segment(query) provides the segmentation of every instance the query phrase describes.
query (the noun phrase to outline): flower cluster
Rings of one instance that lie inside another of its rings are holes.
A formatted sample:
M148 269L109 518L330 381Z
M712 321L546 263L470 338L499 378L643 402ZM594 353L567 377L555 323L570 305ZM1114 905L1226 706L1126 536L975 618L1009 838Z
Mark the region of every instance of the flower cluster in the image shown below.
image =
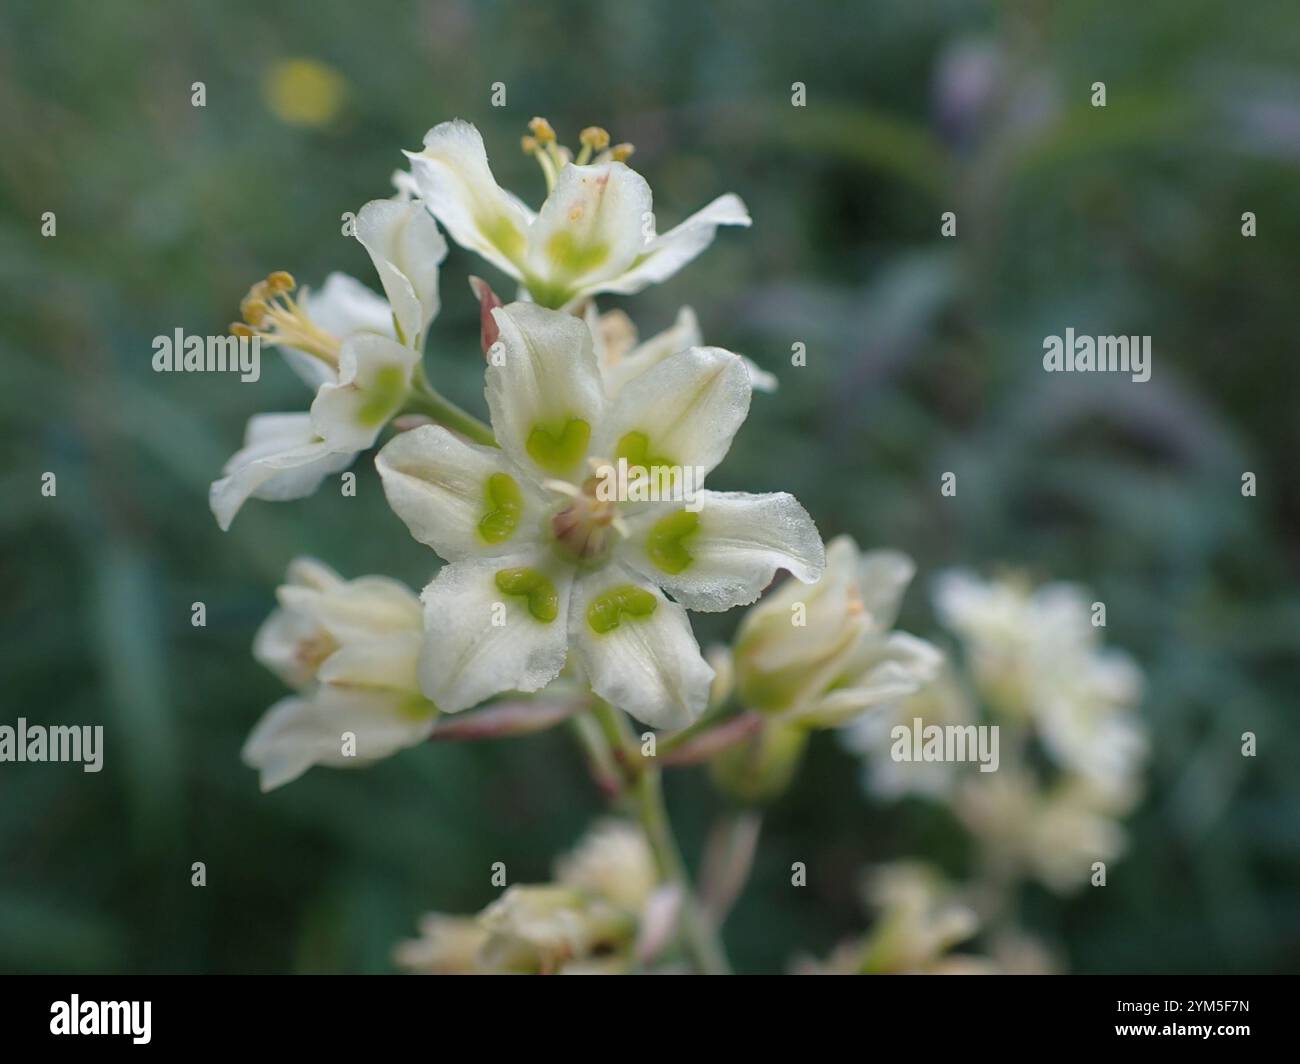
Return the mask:
M863 551L846 535L825 546L811 517L790 493L713 492L702 483L725 460L755 393L775 391L777 379L746 357L704 342L692 309L643 342L625 312L597 307L597 295L635 293L672 275L705 251L720 227L750 225L742 200L727 194L660 234L647 181L626 164L633 150L594 126L582 131L577 152L563 147L547 121L534 118L522 147L539 163L548 194L537 212L495 182L480 133L462 120L436 125L394 180L397 195L365 204L354 221L384 294L335 272L315 294L279 270L251 287L231 332L276 347L313 392L307 411L257 415L209 496L223 530L247 501L302 498L372 448L388 508L443 564L420 594L382 575L347 580L314 559L293 560L253 654L293 689L255 726L242 754L269 791L317 766L356 767L418 744L528 734L570 718L599 785L630 817L600 823L544 885L510 885L476 917L429 914L395 958L408 971L545 973L728 970L717 928L745 880L758 838L757 807L785 792L815 731L837 729L868 761L870 787L887 797L916 792L948 800L982 845L988 880L958 893L929 868L910 862L876 870L866 894L879 916L871 933L808 971L989 971L990 962L949 952L999 914L994 891L1030 874L1061 890L1122 847L1118 818L1134 798L1145 738L1134 712L1140 676L1129 659L1103 648L1079 591L951 574L940 582L938 613L961 641L969 678L932 644L895 627L915 565L898 551ZM474 276L487 422L443 395L425 370L423 349L439 306L445 233L518 286L513 301ZM1013 735L1007 765L991 779L950 763L901 766L883 753L898 721L968 725L981 710ZM736 808L715 831L696 893L662 803L661 768L701 762ZM731 646L701 653L687 612L718 612L749 606Z
M571 853L557 860L553 883L511 886L479 914L468 917L431 913L421 918L418 938L399 944L394 958L400 967L418 974L612 974L632 971L655 958L663 944L664 917L674 906L673 891L662 889L653 853L639 828L622 820L599 822Z

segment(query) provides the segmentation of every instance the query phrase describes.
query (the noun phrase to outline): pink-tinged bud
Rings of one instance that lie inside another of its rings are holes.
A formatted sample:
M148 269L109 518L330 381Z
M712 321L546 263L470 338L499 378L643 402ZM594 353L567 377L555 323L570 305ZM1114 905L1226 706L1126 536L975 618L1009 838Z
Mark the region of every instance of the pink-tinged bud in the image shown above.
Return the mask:
M499 338L499 330L492 315L492 310L504 304L485 280L472 275L469 279L471 289L480 306L481 343L483 353L486 355Z

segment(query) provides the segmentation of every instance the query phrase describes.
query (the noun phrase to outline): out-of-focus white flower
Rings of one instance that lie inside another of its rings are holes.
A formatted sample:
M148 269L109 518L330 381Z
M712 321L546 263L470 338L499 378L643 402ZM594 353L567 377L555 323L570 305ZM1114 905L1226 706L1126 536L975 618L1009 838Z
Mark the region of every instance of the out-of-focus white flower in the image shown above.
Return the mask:
M1130 808L1135 793L1102 792L1081 779L1068 777L1059 784L1044 791L1026 771L1007 768L991 775L970 777L963 786L954 807L959 817L979 840L985 857L996 876L1007 881L1021 874L1032 876L1057 893L1067 894L1087 882L1094 861L1109 862L1121 856L1125 848L1125 832L1118 819Z
M1135 711L1141 695L1142 675L1136 664L1123 652L1102 647L1100 629L1092 625L1090 600L1081 588L1059 582L1034 588L1026 579L1015 577L986 581L962 571L942 574L936 586L936 605L941 618L960 637L977 686L995 715L1015 723L1029 723L1057 764L1069 772L1077 773L1104 791L1128 787L1146 754L1147 743L1145 731Z
M264 792L294 780L314 764L348 767L362 765L423 741L431 732L437 711L421 694L417 682L417 661L422 640L422 617L419 601L409 589L384 577L370 576L344 582L333 570L311 559L297 559L290 565L286 582L276 591L281 605L261 627L254 642L254 656L299 692L276 703L257 724L243 748L244 762L259 770Z
M839 536L828 547L825 573L810 589L788 582L750 610L742 621L735 644L737 694L744 705L808 726L826 727L842 724L872 707L892 703L915 693L936 674L943 657L930 643L892 629L901 599L915 569L908 557L893 551L860 552L851 537Z
M653 854L642 830L630 823L620 820L606 820L597 823L574 850L557 861L555 871L557 881L580 890L599 895L633 912L639 912L645 907L658 882L659 876Z
M640 343L636 327L622 310L599 313L593 301L588 307L585 317L593 336L595 353L607 396L614 399L625 384L675 353L704 344L695 314L690 307L681 307L675 322L671 327ZM754 391L775 392L778 385L776 376L763 370L750 360L742 355Z
M650 188L644 179L622 161L631 151L630 145L609 146L609 134L594 127L583 132L583 148L576 159L559 146L548 122L535 118L524 147L540 161L550 191L540 211L534 214L520 199L499 187L491 171L481 135L474 126L461 120L445 121L427 132L421 152L407 152L420 198L457 243L475 252L524 285L534 302L557 309L599 292L630 294L668 278L701 253L712 241L719 225L750 225L750 217L737 195L723 195L667 233L657 234Z
M492 310L503 357L488 360L487 397L499 449L471 445L441 427L425 426L395 437L376 460L389 503L414 535L449 562L424 591L427 633L420 672L425 691L445 712L461 711L505 690L536 691L557 677L572 646L596 694L652 726L683 727L704 710L713 673L700 654L684 608L715 612L754 601L781 566L805 582L818 578L825 560L821 540L811 519L792 495L695 492L695 501L640 501L602 495L598 471L619 463L661 470L693 470L698 482L721 461L748 410L751 386L740 358L720 349L693 347L666 358L630 381L610 401L596 363L590 329L573 316L522 302Z
M825 963L804 961L795 969L801 974L993 974L996 966L981 956L950 954L951 948L972 937L979 928L978 916L934 868L919 862L901 861L874 868L866 877L864 897L877 916L874 926L865 938L840 945Z
M417 938L402 942L394 949L394 961L399 967L416 974L445 975L476 974L482 971L480 957L489 934L477 918L452 916L438 913L428 913L420 919Z
M221 528L227 529L248 497L279 501L311 495L325 477L349 466L359 452L372 446L385 425L405 405L420 358L424 331L439 309L438 268L448 249L436 226L421 205L400 198L367 202L356 218L356 236L369 253L384 288L386 300L345 274L332 273L319 294L299 290L290 274L279 272L254 285L240 306L245 320L232 326L233 334L280 346L289 364L316 393L309 413L280 413L253 417L248 424L244 447L231 458L210 490L210 506Z
M635 933L636 921L632 914L602 899L563 885L511 886L499 899L484 910L478 919L489 935L481 952L482 964L494 971L556 973L570 962L583 960L595 954L611 951L621 944L630 942Z
M865 759L863 782L867 790L881 798L894 799L909 795L922 795L938 799L948 794L967 766L949 761L896 761L891 754L893 728L901 724L911 728L915 719L920 718L923 727L970 724L975 721L975 707L947 669L941 669L935 679L925 684L915 693L872 713L865 713L850 721L839 734L845 746Z
M429 914L420 921L420 938L400 944L395 952L396 963L409 970L428 974L467 973L617 974L631 970L640 924L653 912L659 877L649 845L639 828L625 821L599 821L571 852L556 862L557 883L512 886L474 918Z

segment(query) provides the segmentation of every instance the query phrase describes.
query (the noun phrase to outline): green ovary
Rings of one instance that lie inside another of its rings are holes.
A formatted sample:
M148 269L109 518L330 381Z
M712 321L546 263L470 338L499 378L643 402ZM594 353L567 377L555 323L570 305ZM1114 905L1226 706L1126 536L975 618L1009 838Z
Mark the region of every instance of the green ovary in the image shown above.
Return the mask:
M566 276L580 276L600 266L608 259L609 249L607 245L599 242L586 244L579 243L570 230L561 230L551 237L546 246L547 253L559 271Z
M484 541L491 544L498 544L511 538L520 522L524 504L522 492L514 479L506 473L495 473L488 478L485 485L486 512L477 525L479 534Z
M699 513L683 510L662 518L652 526L646 542L646 551L651 561L661 570L670 574L678 574L685 570L694 560L683 542L699 530Z
M655 612L658 604L654 595L645 589L630 585L623 585L605 591L593 598L587 609L587 621L592 630L599 634L606 634L619 627L624 617L647 618Z
M558 594L554 585L546 576L534 569L523 567L500 570L495 577L496 586L504 594L526 598L528 611L538 621L549 623L555 620L558 615Z
M357 412L358 421L369 428L387 421L403 402L407 389L407 375L405 370L398 366L385 366L376 371L364 392L364 399Z
M558 475L568 472L585 456L591 434L590 425L584 420L577 418L569 418L558 432L539 424L533 427L526 441L526 450L535 463L545 471Z

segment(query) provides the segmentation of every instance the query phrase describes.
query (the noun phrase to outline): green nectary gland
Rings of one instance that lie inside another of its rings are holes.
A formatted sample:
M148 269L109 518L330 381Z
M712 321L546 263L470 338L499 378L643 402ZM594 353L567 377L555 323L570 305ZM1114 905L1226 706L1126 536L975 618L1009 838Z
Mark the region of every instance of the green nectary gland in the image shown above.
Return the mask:
M600 242L582 244L577 241L571 231L566 229L558 232L547 242L546 250L559 271L567 277L578 277L600 266L609 258L609 246Z
M586 454L591 434L590 424L583 419L570 417L558 429L550 428L539 423L533 426L525 443L527 452L536 464L545 471L558 475L572 470Z
M616 463L621 458L626 459L629 467L639 466L646 469L674 467L676 464L672 458L650 455L650 442L647 433L638 430L629 432L620 438L616 445L613 458Z
M489 544L496 544L509 540L516 530L521 518L524 504L522 492L512 476L499 472L491 475L485 483L485 495L486 511L477 526L480 537Z
M496 247L511 261L517 261L521 259L525 250L525 238L505 214L482 215L477 219L479 228L492 244Z
M495 582L498 589L505 594L526 598L529 613L537 620L548 624L558 617L558 594L551 580L535 569L523 567L500 570L496 573Z
M407 388L406 371L398 366L386 366L377 370L365 390L365 397L357 412L357 417L361 424L370 427L383 424L395 413L405 399Z
M635 618L648 618L655 612L658 602L651 592L633 585L623 585L606 590L593 598L587 609L587 621L591 629L599 634L606 634L618 628L626 615Z
M653 525L646 540L646 550L651 562L664 572L675 575L684 571L694 560L684 543L699 530L699 513L682 510L662 518Z

